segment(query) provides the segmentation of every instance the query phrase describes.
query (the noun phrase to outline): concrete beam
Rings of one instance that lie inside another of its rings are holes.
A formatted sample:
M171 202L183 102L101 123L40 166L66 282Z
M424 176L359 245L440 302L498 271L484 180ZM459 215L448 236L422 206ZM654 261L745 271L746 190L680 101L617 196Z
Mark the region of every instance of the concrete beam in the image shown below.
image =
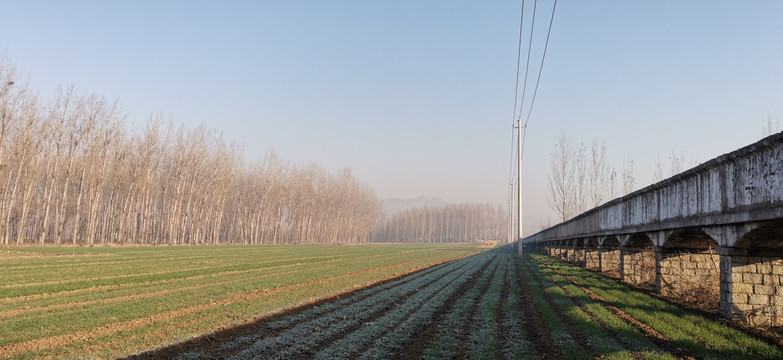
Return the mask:
M726 226L779 219L783 218L783 132L768 137L756 143L706 162L694 168L588 211L570 220L523 239L522 242L531 242L651 232L697 227ZM723 246L731 246L730 242L717 241Z

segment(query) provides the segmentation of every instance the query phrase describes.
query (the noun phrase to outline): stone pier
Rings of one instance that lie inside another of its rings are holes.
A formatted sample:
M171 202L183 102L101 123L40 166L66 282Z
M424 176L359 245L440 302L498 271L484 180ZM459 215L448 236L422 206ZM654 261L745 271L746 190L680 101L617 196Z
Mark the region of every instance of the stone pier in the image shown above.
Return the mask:
M722 248L717 250L720 255L720 311L726 317L756 326L783 326L783 271L783 250L768 250L764 251L748 249L728 248Z

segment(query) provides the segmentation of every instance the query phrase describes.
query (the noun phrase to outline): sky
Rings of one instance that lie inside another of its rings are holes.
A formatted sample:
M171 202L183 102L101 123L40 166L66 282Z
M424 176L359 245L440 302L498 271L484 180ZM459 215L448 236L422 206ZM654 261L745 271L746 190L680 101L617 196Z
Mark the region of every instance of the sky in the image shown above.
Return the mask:
M392 1L82 1L0 0L0 54L16 65L17 75L46 100L60 86L74 86L81 92L119 100L130 124L139 127L157 113L192 128L203 125L242 145L247 159L261 159L270 149L296 165L315 162L332 171L348 167L358 179L374 188L380 198L437 197L453 203L482 202L505 205L508 199L521 1L440 0ZM783 116L783 1L560 1L557 5L541 79L527 127L522 181L525 233L529 233L556 216L547 204L549 162L558 137L564 133L572 143L603 142L618 173L624 159L634 160L637 189L650 184L657 159L665 161L672 154L683 154L688 167L760 140L768 116L778 122ZM524 114L528 112L552 9L552 0L538 1L532 39ZM530 0L526 3L522 67L523 78L533 10Z

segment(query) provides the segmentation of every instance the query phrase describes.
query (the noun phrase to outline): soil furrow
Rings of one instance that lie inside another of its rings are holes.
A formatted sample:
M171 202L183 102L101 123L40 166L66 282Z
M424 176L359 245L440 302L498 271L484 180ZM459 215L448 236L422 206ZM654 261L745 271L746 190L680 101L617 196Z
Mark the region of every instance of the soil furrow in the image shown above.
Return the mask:
M6 303L25 302L42 298L56 297L57 296L97 292L108 289L115 289L139 286L140 282L132 282L128 283L94 286L86 288L59 291L51 293L24 295L16 297L6 298L0 299L0 303ZM177 278L149 281L142 282L146 285L163 284L171 282L175 282L184 280L201 279L213 276L219 273L213 274L205 274L197 275L181 278ZM389 266L394 266L417 261L431 259L437 259L439 256L433 256L428 258L411 260L393 264ZM353 264L368 262L376 256L353 259ZM265 268L261 268L248 270L240 270L236 272L239 273L278 268L276 267L269 267ZM307 264L289 264L287 265L282 265L279 267L299 266ZM453 260L455 259L440 260L436 264ZM343 260L331 260L320 263L326 263L339 261ZM231 272L224 272L227 274L233 273Z
M569 292L566 288L559 284L560 287L571 301L576 306L583 312L595 323L613 340L627 351L636 359L643 358L639 352L634 349L622 336L612 329L592 312L581 302L575 298L573 294Z
M426 350L437 337L438 330L443 321L452 310L457 301L476 284L484 272L495 259L494 255L493 257L485 262L480 268L455 290L455 291L435 312L428 322L419 328L408 340L393 357L394 359L411 360L415 360L420 359Z
M336 279L353 276L358 274L382 269L408 263L408 261L396 264L390 264L382 266L339 275L280 287L266 291L260 291L252 293L242 294L213 303L197 305L122 322L109 324L101 327L66 334L26 341L6 346L0 349L2 353L10 355L43 349L63 346L77 341L115 334L124 330L170 320L183 315L231 304L240 301L250 300L323 282L335 281Z
M556 345L551 333L538 312L533 301L531 292L524 275L519 264L519 260L514 260L514 269L517 275L517 279L518 285L521 291L521 301L523 306L523 310L528 316L529 326L526 326L527 338L536 346L532 347L537 350L542 359L562 359L562 355Z
M451 284L447 284L429 296L425 300L420 302L414 309L406 314L397 324L404 324L410 317L421 309L424 304L428 302L444 290ZM470 276L471 278L475 277L476 278L480 277L486 269L489 264L493 261L494 257L489 260ZM364 344L359 350L354 353L351 357L357 356L364 353L374 346L374 342L371 341ZM395 329L393 328L388 328L380 335L376 338L381 338L385 337ZM431 325L432 317L427 323ZM407 346L403 345L400 349L404 349Z
M554 300L551 295L549 290L544 286L541 280L537 275L530 267L529 265L525 264L529 271L529 272L533 279L543 291L544 299L550 306L561 321L565 324L568 329L568 333L577 344L586 351L590 353L593 358L597 356L595 348L589 341L585 335L581 332L570 318L566 316L562 309Z
M559 286L570 300L576 306L584 313L595 323L602 328L603 331L611 338L625 349L636 359L640 359L644 357L639 352L635 350L633 346L626 341L622 336L612 329L585 306L582 302L575 298L573 294L561 284L557 282L554 283ZM569 280L567 276L553 268L553 267L545 263L545 265L572 283L573 283L573 279Z
M492 284L492 280L499 266L497 262L493 261L495 265L488 277L488 280L480 287L477 295L471 304L469 309L464 318L465 320L457 333L457 346L455 350L455 354L452 357L456 359L465 359L470 357L469 351L471 347L467 346L471 343L471 335L479 308L481 302Z
M541 262L545 265L585 292L590 298L598 302L603 306L621 319L639 330L659 348L679 358L688 359L696 359L691 353L682 348L662 334L649 326L636 319L621 309L611 305L607 300L581 284L572 277L566 275L546 262Z
M326 339L316 346L305 348L305 358L311 358L313 355L327 346L336 339L343 337L347 334L361 328L364 324L371 323L376 319L413 295L415 290L404 294L399 298L386 297L390 300L380 308L378 308L365 312L365 317L357 318L358 314L352 314L352 320L358 323ZM329 322L324 322L324 320L352 305L375 296L379 296L379 294L394 289L388 288L354 299L350 293L345 299L345 307L335 308L334 310L315 315L312 317L307 317L279 329L274 329L267 327L263 329L261 334L253 334L248 339L253 339L270 338L284 335L288 331L306 324L319 324L329 326ZM223 358L228 358L237 354L254 345L255 341L252 340L243 346L229 351L221 351L218 355ZM444 273L441 277L445 277L462 268L462 263ZM286 313L287 316L294 316L290 313ZM281 344L282 347L288 347L284 344ZM268 351L273 354L276 351Z
M510 283L509 285L508 262L508 258L506 258L504 262L505 264L504 268L503 283L500 295L498 300L495 320L496 326L497 351L495 355L496 359L506 359L503 351L506 347L506 338L505 334L507 333L504 325L506 314L504 305L508 300Z
M206 353L215 353L215 349L222 344L234 340L239 337L262 332L266 336L266 326L275 321L312 308L340 300L361 289L355 290L334 295L330 297L319 299L318 301L292 308L239 324L197 337L188 341L130 356L126 359L150 359L171 358L179 354L191 351L202 351ZM429 267L398 275L367 286L379 285L398 280L412 273L416 273L463 257L457 257L438 262ZM279 333L291 328L291 327L282 328L271 335ZM214 357L225 358L226 354L216 353ZM231 355L242 349L230 351ZM353 275L353 274L340 275L341 277ZM366 271L377 269L373 268ZM303 319L303 321L312 319Z
M187 268L179 268L175 270L171 270L151 272L144 272L86 278L80 278L64 280L56 280L32 283L21 283L0 285L0 288L11 288L56 285L75 283L85 283L134 277L162 275L179 273L191 271L204 271L235 266L236 265L222 265L220 266L207 266ZM275 260L257 263L257 265L292 261L301 261L317 259L326 259L323 261L317 261L312 263L328 262L331 261L343 261L348 259L333 259L335 256L317 257L313 257ZM195 276L208 276L214 274L218 275L247 272L265 269L270 267L259 266L255 268L249 269L222 271ZM297 263L292 265L305 265L311 263Z
M130 301L173 293L205 288L211 286L215 286L261 279L275 276L288 275L304 271L323 270L336 266L334 265L295 270L267 274L251 277L195 285L141 293L90 300L49 305L40 307L9 310L0 312L0 319L7 317L14 317L30 313L57 310L61 312L69 309L91 305L102 305L124 301ZM209 275L205 275L198 278L205 278L210 277ZM290 267L295 265L280 266L282 267ZM193 278L187 279L199 280Z

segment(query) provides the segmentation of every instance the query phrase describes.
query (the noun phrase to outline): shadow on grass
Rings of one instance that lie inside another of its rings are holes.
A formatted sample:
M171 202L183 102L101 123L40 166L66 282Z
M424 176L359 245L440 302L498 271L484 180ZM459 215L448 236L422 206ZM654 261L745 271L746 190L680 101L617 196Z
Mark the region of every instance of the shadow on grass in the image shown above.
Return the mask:
M556 273L542 262L549 263L555 268L605 299L607 304L618 308L667 337L670 342L686 350L698 358L733 359L758 358L779 359L783 358L783 352L778 345L768 339L761 340L754 336L735 327L713 319L716 315L706 316L630 287L613 279L606 278L563 261L538 255L532 255L530 263L540 272L551 276ZM559 285L551 284L547 288L553 290ZM563 282L570 283L564 278Z

